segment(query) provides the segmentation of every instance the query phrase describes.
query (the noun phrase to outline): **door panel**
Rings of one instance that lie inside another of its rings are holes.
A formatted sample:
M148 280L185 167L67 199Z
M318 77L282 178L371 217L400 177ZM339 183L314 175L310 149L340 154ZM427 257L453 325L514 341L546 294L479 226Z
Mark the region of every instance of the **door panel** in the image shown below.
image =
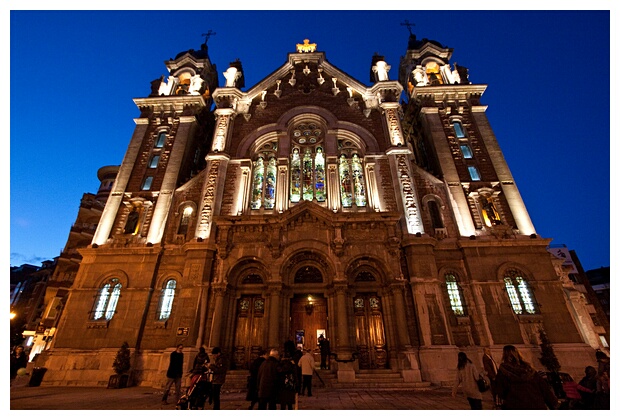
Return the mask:
M375 295L363 294L355 296L354 303L356 334L356 343L359 356L359 365L360 369L382 369L387 367L387 353L386 349L384 325L382 315L381 300Z
M264 299L259 296L243 296L238 300L237 307L237 316L235 332L234 351L232 367L235 369L248 369L252 361L257 357L262 347L264 334Z

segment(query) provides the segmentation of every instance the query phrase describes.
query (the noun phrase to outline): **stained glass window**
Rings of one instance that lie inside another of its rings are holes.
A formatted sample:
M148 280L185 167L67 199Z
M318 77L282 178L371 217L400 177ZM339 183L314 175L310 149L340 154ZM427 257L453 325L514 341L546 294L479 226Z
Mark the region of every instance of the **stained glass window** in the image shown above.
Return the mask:
M169 319L175 294L176 284L176 280L168 280L165 285L161 293L160 306L158 318L160 320L165 320Z
M262 194L265 168L264 167L264 159L259 156L255 163L254 168L252 190L251 209L259 209L261 205L262 199Z
M276 159L273 157L271 157L268 162L266 174L266 181L264 197L264 205L265 209L273 209L275 204L276 178Z
M513 309L516 314L523 314L524 312L528 314L536 314L536 309L534 301L528 285L522 273L514 269L507 272L504 278L505 285Z
M352 206L353 199L352 197L351 176L349 162L344 154L340 156L339 165L340 184L341 198L341 202L343 207L347 208Z
M464 316L465 314L461 292L458 285L456 275L452 273L445 274L446 285L450 302L451 307L455 315L460 316Z
M299 153L299 148L293 148L293 155L291 159L291 196L290 198L291 202L299 202L301 197L301 161Z
M317 202L321 202L325 201L325 161L322 147L317 147L316 151L315 162L315 194Z
M362 207L366 205L366 201L364 180L363 171L359 156L356 154L354 154L351 160L351 165L353 173L354 191L355 198L355 202L358 207Z
M305 151L303 159L303 199L307 201L311 201L314 197L313 180L313 161L310 150L308 147Z

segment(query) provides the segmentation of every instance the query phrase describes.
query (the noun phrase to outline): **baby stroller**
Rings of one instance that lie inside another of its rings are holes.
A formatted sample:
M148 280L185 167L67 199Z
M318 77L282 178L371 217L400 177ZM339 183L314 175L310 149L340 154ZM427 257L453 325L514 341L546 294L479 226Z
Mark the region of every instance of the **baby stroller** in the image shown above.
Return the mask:
M213 372L202 366L198 372L191 372L191 377L190 384L185 392L181 396L178 401L176 407L177 410L199 410L204 409L205 402L211 391L211 384L213 377Z

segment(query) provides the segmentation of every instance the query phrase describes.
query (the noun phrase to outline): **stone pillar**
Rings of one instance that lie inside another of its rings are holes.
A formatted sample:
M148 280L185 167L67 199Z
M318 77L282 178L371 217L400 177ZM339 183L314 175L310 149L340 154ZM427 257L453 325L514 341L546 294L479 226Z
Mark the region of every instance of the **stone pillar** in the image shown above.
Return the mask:
M338 345L336 351L339 360L347 360L352 358L352 350L349 338L349 320L347 310L349 306L348 295L348 286L346 281L334 281L335 305L337 309L336 318ZM338 372L337 370L338 382L355 382L355 374L354 367L352 362L341 362L338 362Z
M404 291L405 283L403 279L399 279L390 285L390 291L393 297L396 328L400 346L399 351L399 360L402 375L405 382L420 382L422 379L418 359L416 354L411 344L407 328L407 319L405 307Z
M172 196L176 188L179 174L182 166L187 144L196 120L194 116L180 117L179 127L174 137L174 142L166 168L153 213L146 240L153 244L161 243L161 241L172 201Z
M122 203L125 190L130 176L133 170L134 165L138 158L139 152L147 130L149 122L147 118L135 119L137 126L134 132L111 192L107 201L95 233L93 237L92 244L100 245L105 243L109 237L119 209Z
M424 229L421 217L418 196L413 178L408 155L411 152L406 148L395 148L388 151L393 172L398 180L398 191L396 191L397 196L400 196L408 234L424 233Z
M280 318L280 298L282 290L282 286L278 284L278 285L273 284L268 286L269 302L268 336L268 346L271 348L278 348L280 340L279 334Z
M198 221L195 233L196 238L206 239L210 237L213 216L219 213L225 180L226 169L228 164L229 158L224 155L208 155L207 160L206 179L202 189L200 207L198 214Z
M235 112L232 108L219 108L214 111L216 118L216 123L211 152L224 152L227 146L227 141L229 137L231 122L234 116Z
M211 331L209 342L209 347L221 346L220 339L221 341L221 333L223 318L224 299L227 294L227 286L224 284L215 284L213 287L213 292L215 297Z

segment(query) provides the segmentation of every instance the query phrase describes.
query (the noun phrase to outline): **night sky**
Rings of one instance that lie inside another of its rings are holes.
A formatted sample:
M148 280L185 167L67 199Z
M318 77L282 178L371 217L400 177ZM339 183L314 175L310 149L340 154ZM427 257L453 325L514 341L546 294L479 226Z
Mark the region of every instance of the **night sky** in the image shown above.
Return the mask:
M307 37L330 62L367 86L373 53L383 55L390 66L389 79L397 80L400 57L405 55L409 32L401 23L408 19L417 38L430 38L454 50L451 62L468 67L471 83L489 85L481 101L488 106L487 115L539 235L575 250L585 270L610 265L610 70L610 15L608 2L597 2L607 10L547 11L285 11L10 11L10 265L33 264L58 256L64 247L84 193L98 191L97 169L106 165L120 165L140 113L131 99L150 95L150 82L168 74L163 62L190 48L199 49L207 31L216 32L208 41L210 59L217 65L220 86L225 80L222 74L237 57L243 64L246 91L286 62L288 54Z

